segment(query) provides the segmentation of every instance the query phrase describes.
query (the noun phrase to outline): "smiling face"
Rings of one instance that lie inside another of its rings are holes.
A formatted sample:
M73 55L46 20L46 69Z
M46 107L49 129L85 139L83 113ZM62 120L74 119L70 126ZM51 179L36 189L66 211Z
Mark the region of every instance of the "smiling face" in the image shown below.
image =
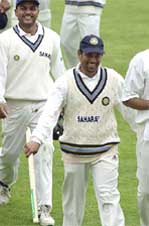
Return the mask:
M20 4L19 4L16 9L15 12L17 19L18 17L20 27L24 29L25 28L34 26L37 23L35 23L38 16L39 10L38 6L35 3L31 2L25 2Z
M78 53L78 55L80 63L80 71L82 72L89 77L92 77L97 73L99 64L101 63L102 55L101 55L98 53L86 53L79 50Z

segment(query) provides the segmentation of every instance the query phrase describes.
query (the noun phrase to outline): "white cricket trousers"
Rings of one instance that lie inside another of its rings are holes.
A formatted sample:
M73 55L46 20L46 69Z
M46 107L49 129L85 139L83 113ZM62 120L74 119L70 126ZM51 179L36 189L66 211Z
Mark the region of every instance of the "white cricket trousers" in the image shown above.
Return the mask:
M138 132L137 143L136 149L137 155L137 169L138 187L138 194L137 192L138 200L138 204L140 216L140 225L143 226L149 226L149 141L145 141L143 138L144 129L144 125L141 125Z
M74 66L78 63L78 59L77 52L79 48L79 44L81 39L85 36L90 34L94 34L98 36L99 36L100 32L100 20L102 12L102 9L99 9L99 14L74 14L64 13L62 21L60 35L62 47L63 47L65 55L66 63L67 68L70 68Z
M19 157L23 150L26 139L26 128L30 127L32 131L35 128L42 110L43 106L45 102L41 102L17 101L8 100L9 114L8 118L2 121L2 147L0 150L0 180L9 186L16 182L18 173L19 163ZM48 205L52 207L52 163L53 149L53 145L51 145L51 136L49 140L42 145L37 154L34 155L35 165L36 182L37 192L38 205Z
M91 163L73 164L64 163L64 172L63 195L63 226L81 226L83 219L85 207L85 199L87 187L88 175L89 170L91 170L94 186L95 191L98 204L99 213L101 221L102 226L123 226L125 225L123 212L120 206L120 196L119 192L117 188L118 184L118 158L117 154L114 154L101 158L100 161L94 164ZM92 222L89 223L92 225Z
M39 12L38 19L41 24L46 27L50 28L51 24L51 15L50 4L50 0L40 0L39 3L40 1L39 9L40 11ZM13 5L12 9L11 22L13 27L18 21L15 15L14 9L15 11L16 0L13 0Z

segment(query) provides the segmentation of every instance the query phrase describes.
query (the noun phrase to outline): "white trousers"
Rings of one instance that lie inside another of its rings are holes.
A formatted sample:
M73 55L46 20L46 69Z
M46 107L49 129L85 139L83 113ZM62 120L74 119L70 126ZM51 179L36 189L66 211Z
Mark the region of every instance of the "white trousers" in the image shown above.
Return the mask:
M137 169L138 187L138 204L140 216L140 225L143 226L149 226L149 141L145 141L143 138L144 128L143 124L140 128L138 135L136 150L137 152Z
M63 215L64 213L63 222L63 226L81 226L83 219L85 207L85 200L87 185L88 175L88 171L91 170L93 179L94 187L98 204L99 212L102 226L125 226L123 212L120 206L120 196L119 192L117 188L118 178L118 156L114 154L104 157L98 162L94 164L89 163L81 164L72 164L64 163L64 169L65 175L64 173L63 194Z
M48 27L48 29L51 25L51 15L50 4L50 0L40 0L42 1L38 1L40 2L39 9L40 9L38 19L40 23L44 26ZM11 24L12 26L16 24L18 22L14 12L15 8L16 0L13 0L13 4L12 11L11 19L9 20L11 20Z
M94 34L98 36L99 36L100 30L100 20L102 12L102 9L99 9L99 14L72 14L64 13L62 21L60 34L62 47L64 48L64 51L66 60L66 64L67 68L69 68L74 66L78 63L78 59L77 52L79 48L79 45L80 41L85 35Z
M42 111L42 108L45 102L35 102L13 101L8 101L9 113L8 118L2 121L2 148L0 151L0 181L1 181L10 186L16 182L18 173L19 161L19 157L23 149L24 145L26 141L26 127L30 127L32 131L35 127ZM52 207L52 163L53 149L53 145L51 145L51 137L42 145L38 152L34 157L35 161L35 168L37 193L38 205L48 205Z

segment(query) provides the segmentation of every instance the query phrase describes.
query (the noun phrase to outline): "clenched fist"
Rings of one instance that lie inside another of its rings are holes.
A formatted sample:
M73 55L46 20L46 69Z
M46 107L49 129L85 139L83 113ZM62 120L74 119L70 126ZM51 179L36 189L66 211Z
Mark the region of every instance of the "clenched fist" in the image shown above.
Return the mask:
M25 144L24 148L26 157L28 157L32 154L36 154L37 153L40 146L40 144L36 142L32 141L28 142L27 144Z

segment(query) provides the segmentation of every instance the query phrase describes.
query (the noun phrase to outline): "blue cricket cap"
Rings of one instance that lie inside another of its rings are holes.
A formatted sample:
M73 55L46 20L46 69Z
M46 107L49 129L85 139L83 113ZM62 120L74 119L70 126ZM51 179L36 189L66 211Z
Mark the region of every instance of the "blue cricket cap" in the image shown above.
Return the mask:
M103 55L105 53L104 50L104 44L102 40L102 39L95 35L91 34L92 35L88 35L83 38L80 42L80 48L79 48L82 52L87 53L97 53Z
M21 4L25 2L32 2L38 6L40 4L38 0L16 0L16 7Z
M0 13L0 29L4 29L6 27L8 20L6 13Z

